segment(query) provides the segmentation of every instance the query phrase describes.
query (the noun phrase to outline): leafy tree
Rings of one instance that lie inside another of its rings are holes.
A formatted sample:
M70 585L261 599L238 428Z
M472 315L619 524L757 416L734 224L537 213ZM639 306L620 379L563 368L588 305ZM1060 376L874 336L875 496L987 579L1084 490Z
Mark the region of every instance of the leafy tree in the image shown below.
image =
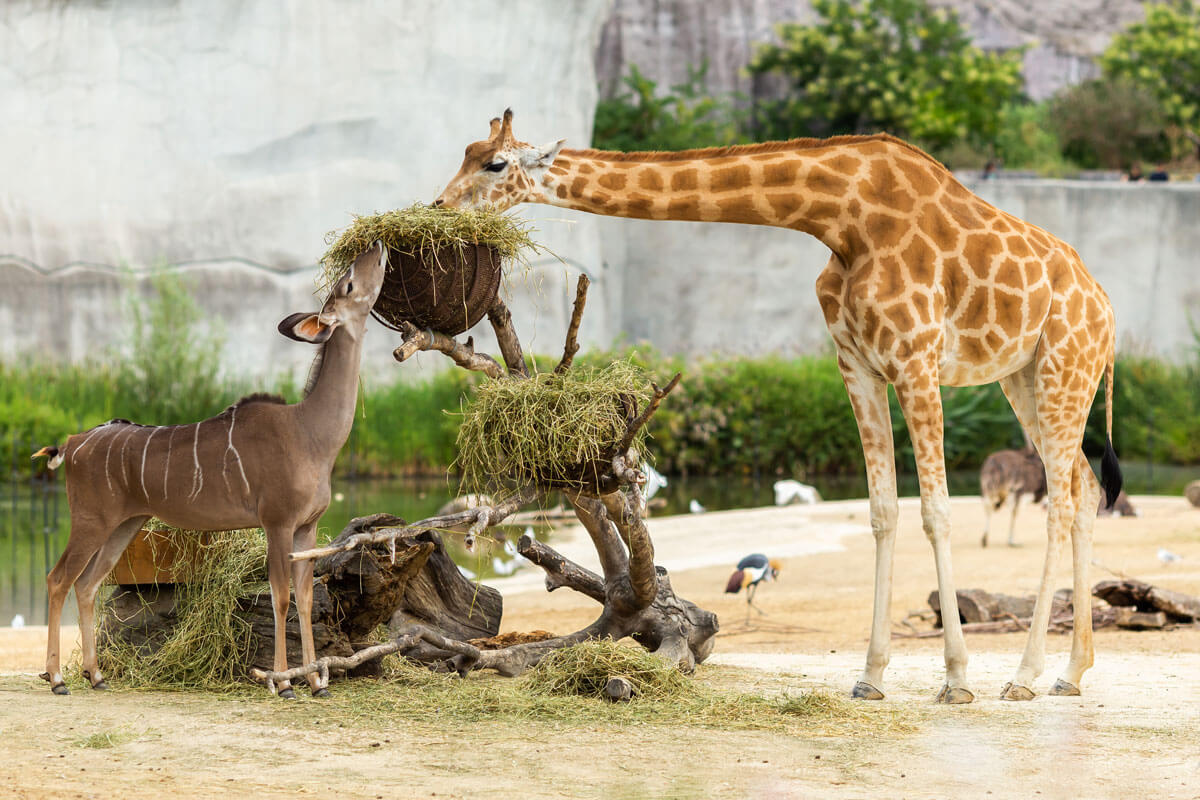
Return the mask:
M1170 145L1164 133L1168 119L1156 97L1141 86L1123 78L1095 80L1064 89L1052 100L1050 118L1061 142L1064 155L1082 167L1122 169L1137 161L1157 161L1169 157Z
M969 137L989 142L997 133L1001 109L1019 97L1022 89L1020 52L986 53L974 46L953 11L931 7L923 0L814 0L812 6L821 19L816 25L784 24L777 28L783 44L762 44L748 67L756 75L781 74L793 88L789 98L764 108L758 123L769 138L886 131L939 148Z
M1109 77L1126 79L1144 89L1157 98L1168 121L1192 132L1200 131L1200 6L1190 0L1175 1L1147 6L1145 19L1128 27L1114 38L1100 59L1104 74Z
M657 83L645 77L635 65L630 65L630 74L621 80L628 91L597 103L592 144L598 149L625 151L660 150L670 151L727 145L739 142L738 115L730 102L704 95L704 80L708 65L690 68L687 81L672 87L669 94L659 96Z

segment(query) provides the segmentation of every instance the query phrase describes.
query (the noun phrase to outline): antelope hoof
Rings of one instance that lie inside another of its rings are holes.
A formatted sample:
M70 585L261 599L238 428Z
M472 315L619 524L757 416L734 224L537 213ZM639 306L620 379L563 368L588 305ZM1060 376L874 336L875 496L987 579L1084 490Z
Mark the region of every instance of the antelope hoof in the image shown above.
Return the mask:
M312 697L319 699L326 699L332 697L331 693L328 689L324 687L320 687L312 692Z
M1080 696L1081 692L1077 687L1061 679L1058 679L1048 694L1054 696Z
M1002 689L1001 699L1013 701L1029 701L1034 699L1035 693L1029 688L1009 682Z
M294 690L290 687L279 691L277 696L282 699L291 700L295 700L296 696Z
M942 687L936 698L936 702L947 704L964 704L973 702L975 698L973 693L969 689L958 687L952 687L947 684Z
M64 682L53 683L51 676L48 672L43 672L38 676L42 679L48 682L52 683L51 688L52 692L56 695L67 695L71 694Z
M851 698L855 699L870 700L883 700L885 695L879 690L864 681L859 681L854 686L851 692Z
M102 679L98 682L91 685L91 689L98 691L106 691L110 688L106 681Z

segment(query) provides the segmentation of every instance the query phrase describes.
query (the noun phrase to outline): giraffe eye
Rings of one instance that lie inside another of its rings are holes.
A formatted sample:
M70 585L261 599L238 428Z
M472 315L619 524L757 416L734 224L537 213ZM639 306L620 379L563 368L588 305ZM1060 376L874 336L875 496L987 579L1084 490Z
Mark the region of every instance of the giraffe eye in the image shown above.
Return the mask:
M490 172L501 172L507 165L507 161L501 160L496 162L490 163L484 166L484 169Z

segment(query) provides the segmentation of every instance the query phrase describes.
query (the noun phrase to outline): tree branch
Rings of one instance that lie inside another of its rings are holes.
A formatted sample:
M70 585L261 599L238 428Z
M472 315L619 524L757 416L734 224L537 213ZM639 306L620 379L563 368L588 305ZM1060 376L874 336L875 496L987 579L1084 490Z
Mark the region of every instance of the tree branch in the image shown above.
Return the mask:
M393 351L394 358L399 362L403 362L418 352L433 350L441 352L451 358L459 366L469 370L482 372L492 378L503 378L504 370L493 358L485 354L477 354L474 350L473 337L469 337L465 343L460 343L454 338L431 330L418 328L410 322L404 321L400 327L404 343Z
M586 301L587 293L590 283L586 274L581 274L577 283L577 291L572 314L565 341L563 357L554 370L554 374L562 374L570 368L574 358L579 349L577 338Z
M507 307L498 296L487 313L497 339L498 344L507 367L508 375L512 377L529 378L530 374L524 358L522 346L513 326L511 314Z
M467 538L471 540L485 529L498 525L517 511L520 507L536 498L536 494L527 490L495 505L477 507L451 514L432 517L401 527L391 526L346 535L351 531L360 529L354 527L359 520L352 521L337 539L323 547L291 553L289 557L292 562L313 559L376 544L388 544L394 559L395 539L408 535L414 535L425 529L446 530L467 530Z
M566 497L575 510L577 517L591 538L598 555L605 582L609 583L626 574L628 570L628 555L609 519L604 505L599 499L569 492Z
M681 379L681 373L677 373L664 388L660 389L657 384L652 383L654 394L651 400L641 414L631 423L617 448L618 452L623 453L629 449L638 430L646 424L650 418L654 414L664 398L676 387Z
M564 586L584 594L602 604L606 602L605 581L598 575L566 558L552 548L542 543L528 533L520 538L517 547L518 553L545 571L547 590L551 591Z
M623 492L618 491L600 497L609 515L629 549L629 561L628 574L635 602L639 608L645 608L653 602L658 592L658 581L654 563L654 547L648 531L639 513L630 505L628 496Z

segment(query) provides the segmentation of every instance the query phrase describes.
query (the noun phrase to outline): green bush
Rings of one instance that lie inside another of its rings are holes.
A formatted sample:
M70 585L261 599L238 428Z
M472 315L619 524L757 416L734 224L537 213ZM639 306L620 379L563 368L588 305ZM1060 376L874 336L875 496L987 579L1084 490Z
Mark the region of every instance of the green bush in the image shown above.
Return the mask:
M738 130L739 116L731 102L706 96L702 90L707 67L689 68L689 75L684 83L671 87L670 93L659 95L657 84L643 75L635 65L630 65L630 74L621 81L628 90L599 102L596 108L592 146L599 149L621 151L674 151L728 145L741 141Z
M761 45L747 68L754 75L781 74L792 88L792 95L780 103L765 104L754 112L764 138L871 133L885 131L920 142L936 150L967 138L989 143L998 131L1001 109L1018 98L1022 89L1020 51L986 53L975 47L954 13L921 0L814 0L812 5L820 20L813 24L786 23L777 28L783 43Z
M1144 20L1133 24L1114 37L1099 61L1106 77L1126 79L1156 97L1168 122L1185 129L1200 130L1200 6L1190 0L1175 0L1171 2L1147 5Z
M1164 132L1167 122L1161 105L1152 93L1127 79L1095 80L1064 89L1052 100L1050 116L1052 127L1061 142L1064 156L1085 168L1125 169L1134 162L1162 160L1170 156L1170 144Z

